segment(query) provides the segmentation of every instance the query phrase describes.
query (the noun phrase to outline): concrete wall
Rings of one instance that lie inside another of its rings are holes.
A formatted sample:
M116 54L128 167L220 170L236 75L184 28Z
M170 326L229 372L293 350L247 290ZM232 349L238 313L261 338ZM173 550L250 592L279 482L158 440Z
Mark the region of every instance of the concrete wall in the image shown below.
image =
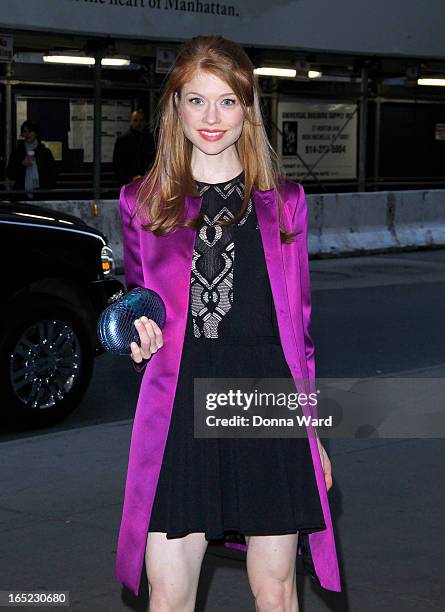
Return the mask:
M309 252L313 255L332 255L352 253L356 254L437 245L445 245L445 190L411 190L409 191L394 191L316 195L308 196L310 219Z
M411 191L401 191L307 195L310 214L309 253L313 256L333 256L345 254L356 254L432 246L445 246L445 190L415 190ZM107 236L113 249L118 270L122 269L122 235L117 200L104 200L97 203L97 216L90 201L38 202L44 206L64 211L82 218L90 225L98 229Z

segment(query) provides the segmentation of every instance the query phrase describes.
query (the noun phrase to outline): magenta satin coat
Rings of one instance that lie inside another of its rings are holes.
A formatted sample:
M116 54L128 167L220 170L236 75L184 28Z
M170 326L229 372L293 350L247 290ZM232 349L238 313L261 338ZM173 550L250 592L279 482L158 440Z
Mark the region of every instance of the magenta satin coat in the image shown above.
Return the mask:
M164 344L144 367L134 365L136 370L143 372L132 432L122 517L118 540L116 564L116 578L138 596L141 572L144 567L146 543L150 518L170 422L178 378L189 304L190 277L196 230L189 228L176 228L173 233L160 237L143 230L135 217L130 225L130 213L134 208L138 180L122 188L120 199L120 212L123 230L125 275L128 290L138 286L145 286L158 292L165 302L167 315L163 333ZM286 178L281 182L280 189L284 210L286 227L298 232L293 243L285 244L280 243L277 201L273 190L264 191L254 190L252 194L257 216L276 312L282 346L286 360L296 384L297 391L305 391L300 379L315 379L314 347L310 334L311 299L307 244L308 210L303 186ZM316 574L322 588L334 591L341 591L338 563L326 486L316 439L310 434L309 439L312 459L326 526L325 530L309 534L309 544ZM188 218L197 217L203 198L186 196L185 203ZM246 546L226 541L223 546L247 551Z

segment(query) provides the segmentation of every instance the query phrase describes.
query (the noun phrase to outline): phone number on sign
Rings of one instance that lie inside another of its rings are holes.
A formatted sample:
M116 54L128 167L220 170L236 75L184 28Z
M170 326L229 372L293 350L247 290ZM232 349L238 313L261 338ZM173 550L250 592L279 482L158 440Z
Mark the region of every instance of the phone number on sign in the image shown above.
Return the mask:
M346 145L337 145L305 145L305 154L313 154L322 153L328 151L334 153L346 153Z

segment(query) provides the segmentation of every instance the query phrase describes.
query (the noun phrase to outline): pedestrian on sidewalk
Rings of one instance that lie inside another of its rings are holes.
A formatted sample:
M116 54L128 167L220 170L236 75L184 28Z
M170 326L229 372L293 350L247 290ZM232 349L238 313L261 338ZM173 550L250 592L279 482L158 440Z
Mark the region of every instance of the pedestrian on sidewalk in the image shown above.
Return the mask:
M55 161L50 149L42 142L38 125L32 121L26 120L21 125L20 133L21 137L9 158L6 173L7 178L13 182L13 190L25 190L25 197L14 193L13 200L17 200L25 198L29 199L43 199L49 196L46 192L39 193L39 190L47 190L55 187L56 177Z
M119 533L115 576L137 596L144 560L150 595L149 612L194 611L201 565L209 541L245 551L248 577L257 611L278 610L297 612L296 559L301 554L305 570L322 588L340 592L339 571L327 492L332 486L331 463L314 427L309 425L303 436L290 438L194 437L194 378L288 378L313 386L315 377L314 348L310 333L311 301L307 241L308 210L303 186L282 176L277 155L267 139L260 103L260 89L250 59L239 44L219 36L196 36L182 45L165 84L159 108L159 135L155 163L145 176L121 188L120 209L124 240L124 263L127 289L146 287L156 291L166 303L166 322L162 330L145 316L135 322L141 342L130 345L134 369L143 373L132 433L122 519Z

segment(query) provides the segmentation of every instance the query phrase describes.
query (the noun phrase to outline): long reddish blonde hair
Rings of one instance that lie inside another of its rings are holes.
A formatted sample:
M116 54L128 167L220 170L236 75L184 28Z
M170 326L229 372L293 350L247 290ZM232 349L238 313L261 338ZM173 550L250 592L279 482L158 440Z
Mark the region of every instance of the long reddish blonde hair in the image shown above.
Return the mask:
M156 114L157 147L154 163L142 180L137 193L136 213L143 229L158 235L165 235L177 226L198 228L203 220L203 211L195 219L185 219L185 195L199 196L191 170L193 144L184 135L174 100L176 91L180 100L182 88L200 70L218 77L230 86L243 107L245 120L241 135L235 145L245 176L244 200L238 214L232 220L222 220L217 223L223 225L238 223L243 217L248 205L252 188L260 190L275 190L279 211L281 242L290 242L295 234L285 230L282 225L282 202L279 196L280 166L279 158L270 143L265 130L260 102L260 89L253 65L243 48L237 43L218 35L194 37L180 46L174 65L167 76ZM144 224L141 219L142 214L148 222Z

